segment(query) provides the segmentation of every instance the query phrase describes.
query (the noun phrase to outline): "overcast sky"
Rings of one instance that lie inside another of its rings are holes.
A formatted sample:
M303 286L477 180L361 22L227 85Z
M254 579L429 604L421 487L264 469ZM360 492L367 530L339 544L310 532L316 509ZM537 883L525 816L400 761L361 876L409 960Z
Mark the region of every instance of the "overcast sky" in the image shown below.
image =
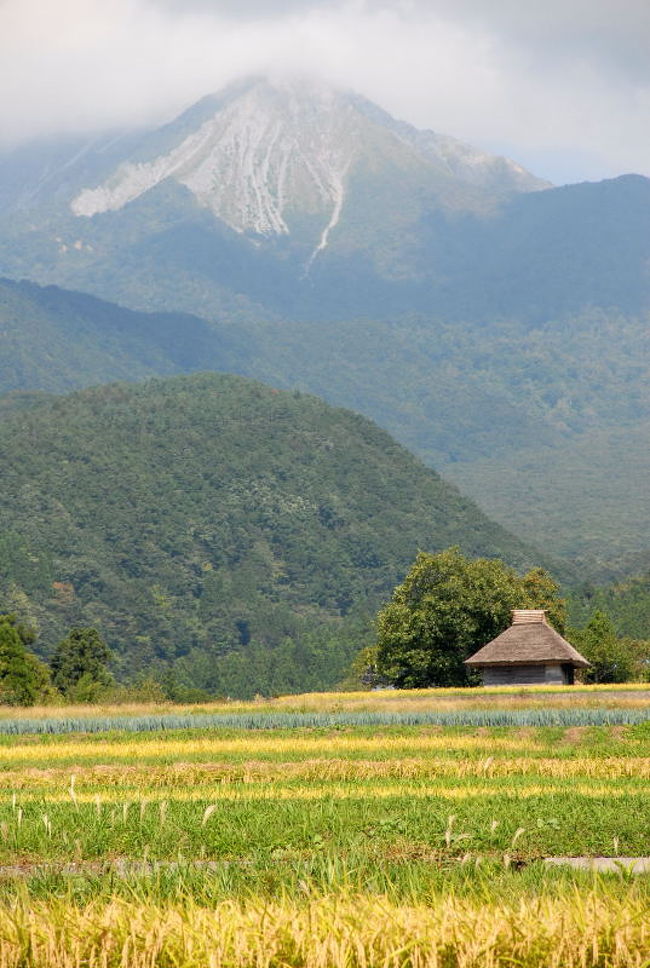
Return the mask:
M243 74L264 71L314 72L338 85L356 89L397 116L512 157L555 183L605 177L632 170L650 175L650 0L270 0L0 0L0 143L9 144L37 134L165 121L196 99Z

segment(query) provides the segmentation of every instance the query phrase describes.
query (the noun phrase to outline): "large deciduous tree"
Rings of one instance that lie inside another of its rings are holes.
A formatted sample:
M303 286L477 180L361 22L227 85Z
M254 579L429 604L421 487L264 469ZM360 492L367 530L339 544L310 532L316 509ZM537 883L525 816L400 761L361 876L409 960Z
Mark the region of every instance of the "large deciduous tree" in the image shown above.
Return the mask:
M395 589L392 599L379 613L377 619L377 671L383 680L399 688L412 688L432 686L460 686L470 684L471 677L463 663L470 655L509 626L513 608L544 608L548 610L549 619L558 631L563 631L565 612L558 586L549 574L540 568L535 568L522 577L500 560L466 558L457 547L436 554L420 552L403 582Z

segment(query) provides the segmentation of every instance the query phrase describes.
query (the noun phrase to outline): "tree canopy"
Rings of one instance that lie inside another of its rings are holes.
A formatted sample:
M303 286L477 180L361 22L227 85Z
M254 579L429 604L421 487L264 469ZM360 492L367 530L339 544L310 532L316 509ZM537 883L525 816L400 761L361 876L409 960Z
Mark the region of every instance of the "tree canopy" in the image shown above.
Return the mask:
M548 573L538 567L521 576L500 560L482 558L468 559L455 547L436 554L420 552L405 579L394 591L392 599L379 613L377 619L377 671L385 681L400 688L414 688L432 686L463 686L471 683L472 679L463 663L471 654L507 628L514 608L546 608L550 621L559 632L563 631L565 615L564 602L559 596L559 587Z
M0 614L0 702L5 704L29 706L49 698L53 691L50 682L50 674L47 666L43 663L26 648L32 642L32 636L26 628L18 624L15 616L10 614Z
M638 677L639 650L642 643L618 636L614 624L608 615L597 608L584 628L570 630L569 637L572 643L591 664L583 673L585 681L596 683L609 683L624 682Z
M71 629L69 633L58 645L51 659L51 667L54 684L67 698L82 701L94 698L97 691L109 687L114 680L107 666L111 653L107 646L96 629L89 627Z

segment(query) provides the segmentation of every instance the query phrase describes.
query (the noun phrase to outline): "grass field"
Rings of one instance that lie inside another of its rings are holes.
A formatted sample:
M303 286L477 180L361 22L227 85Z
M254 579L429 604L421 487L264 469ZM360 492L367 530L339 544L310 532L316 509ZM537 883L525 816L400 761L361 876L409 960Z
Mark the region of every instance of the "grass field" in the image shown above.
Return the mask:
M460 692L434 691L293 697L285 700L174 710L143 708L30 710L20 715L2 710L4 724L37 722L53 731L0 734L0 966L315 966L558 966L650 966L650 876L605 875L544 866L550 855L650 855L650 691L610 690ZM493 711L546 714L551 725L484 726L471 721L486 706ZM556 714L577 711L629 713L629 722L558 726ZM351 717L347 724L282 727L281 714ZM424 713L451 712L461 721L452 726L409 724L414 705ZM164 730L133 731L118 727L144 717L168 717ZM389 712L394 721L364 725L364 716ZM83 732L83 722L110 724L108 732ZM245 717L245 728L232 727L232 716ZM173 729L176 715L193 726ZM74 732L55 730L74 721Z

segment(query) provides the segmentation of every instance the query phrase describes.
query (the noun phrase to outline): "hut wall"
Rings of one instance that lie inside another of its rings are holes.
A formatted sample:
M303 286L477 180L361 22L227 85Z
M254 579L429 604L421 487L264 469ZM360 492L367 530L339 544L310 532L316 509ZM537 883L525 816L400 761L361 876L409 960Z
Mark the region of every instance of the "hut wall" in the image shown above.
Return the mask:
M548 665L545 667L546 673L545 678L545 682L549 684L567 684L567 678L565 674L565 671L562 665L558 664L559 665Z
M485 667L480 670L484 686L509 685L520 685L566 684L568 679L561 665L514 665Z

